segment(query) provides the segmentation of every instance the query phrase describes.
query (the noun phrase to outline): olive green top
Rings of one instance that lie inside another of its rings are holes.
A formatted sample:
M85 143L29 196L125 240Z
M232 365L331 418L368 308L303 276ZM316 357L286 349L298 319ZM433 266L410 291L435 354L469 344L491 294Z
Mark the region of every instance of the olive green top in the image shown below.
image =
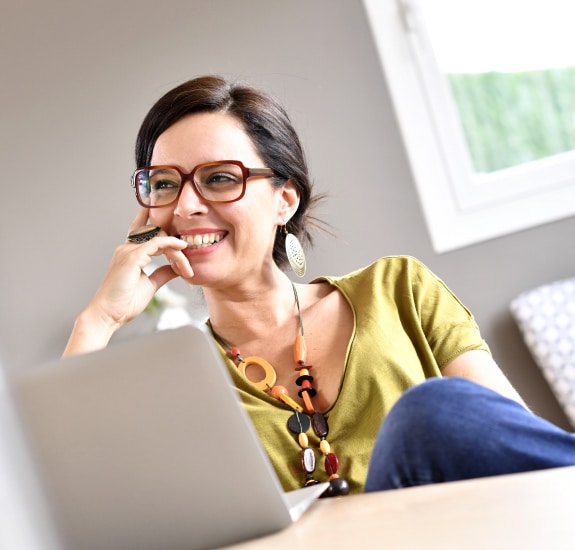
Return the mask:
M324 277L314 280L311 284L326 281L339 289L351 305L354 316L354 330L348 345L346 361L338 398L331 408L324 412L329 422L328 440L340 463L339 476L348 480L352 494L362 492L372 449L381 423L392 406L406 389L431 377L441 376L441 368L466 350L479 349L489 351L471 314L439 279L414 258L402 256L383 257L369 266L342 277ZM254 387L239 372L231 359L227 358L227 363L240 395L285 490L300 488L305 480L300 461L301 449L294 434L287 427L288 418L294 413L287 406ZM313 476L321 482L327 479L317 437L310 428L307 435L316 455L317 467Z

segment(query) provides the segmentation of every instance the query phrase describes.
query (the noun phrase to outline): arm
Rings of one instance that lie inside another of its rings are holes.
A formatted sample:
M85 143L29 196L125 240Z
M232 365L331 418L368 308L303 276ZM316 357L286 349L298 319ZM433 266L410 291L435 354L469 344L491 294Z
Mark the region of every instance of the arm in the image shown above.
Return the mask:
M518 402L527 408L525 403L488 352L481 350L470 350L460 355L443 367L442 372L443 376L462 377L482 385L495 391L502 395Z
M193 277L193 271L187 259L181 252L187 245L184 241L164 234L142 244L124 243L117 248L103 282L92 300L76 320L63 356L67 356L94 351L105 347L116 330L141 313L146 307L157 290L166 283L178 276L188 280ZM165 255L170 264L158 268L148 276L143 269L151 262L153 256ZM142 225L146 222L148 214L146 209L142 209L129 229Z

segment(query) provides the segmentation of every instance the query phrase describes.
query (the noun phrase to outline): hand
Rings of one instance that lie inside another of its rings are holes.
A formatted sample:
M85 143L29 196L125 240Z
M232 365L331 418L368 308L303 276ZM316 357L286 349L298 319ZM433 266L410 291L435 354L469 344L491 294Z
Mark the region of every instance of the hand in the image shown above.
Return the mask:
M159 288L179 275L189 281L193 276L193 271L187 259L181 251L187 246L185 242L175 237L167 236L162 230L157 237L140 244L127 242L119 246L114 254L107 273L101 286L90 305L100 311L103 316L108 318L111 324L121 326L132 319L143 311ZM150 264L153 257L163 255L168 259L169 265L160 267L148 275L144 272L144 268ZM142 208L130 226L129 232L147 222L148 210Z
M162 230L159 235L146 242L138 244L127 241L116 249L103 282L90 303L78 318L64 354L67 355L99 349L105 346L115 331L138 315L146 308L156 291L162 286L179 275L191 284L194 273L188 260L182 251L187 245L183 240L165 234ZM143 269L150 264L154 256L166 256L169 264L158 268L147 276ZM142 208L130 226L129 232L147 222L149 210Z

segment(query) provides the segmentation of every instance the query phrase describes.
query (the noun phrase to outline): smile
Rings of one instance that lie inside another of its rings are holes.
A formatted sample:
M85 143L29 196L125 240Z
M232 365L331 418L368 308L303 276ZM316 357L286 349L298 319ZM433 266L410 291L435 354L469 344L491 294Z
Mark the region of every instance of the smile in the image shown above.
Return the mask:
M185 235L180 235L180 239L186 242L189 248L198 249L207 247L219 242L223 239L223 235L212 233L207 234Z

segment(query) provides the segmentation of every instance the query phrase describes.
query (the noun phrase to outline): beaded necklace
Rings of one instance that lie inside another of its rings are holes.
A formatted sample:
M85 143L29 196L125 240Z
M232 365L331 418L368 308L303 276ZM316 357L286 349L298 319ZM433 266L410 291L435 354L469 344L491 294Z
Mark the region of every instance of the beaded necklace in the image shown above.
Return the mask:
M228 355L236 364L240 373L256 387L288 405L294 411L287 423L288 429L296 435L298 444L301 448L300 455L301 466L305 477L304 487L320 483L313 477L316 469L316 457L313 450L309 445L309 439L306 432L312 427L314 432L320 438L319 448L324 458L324 465L330 484L327 490L322 494L322 498L327 497L345 495L349 493L348 481L338 476L339 460L333 452L327 439L329 428L327 420L321 412L315 410L313 403L313 398L317 393L312 384L314 379L310 372L312 365L307 364L307 345L305 340L303 322L298 294L293 281L292 285L299 319L299 330L294 343L293 354L297 375L296 384L301 388L298 392L299 397L303 400L303 407L289 396L287 388L275 384L277 377L275 370L269 362L258 356L242 357L239 348L231 345L215 332L208 320L208 325L215 340L226 349ZM265 375L262 380L254 382L247 377L246 370L250 365L257 365L264 370Z

